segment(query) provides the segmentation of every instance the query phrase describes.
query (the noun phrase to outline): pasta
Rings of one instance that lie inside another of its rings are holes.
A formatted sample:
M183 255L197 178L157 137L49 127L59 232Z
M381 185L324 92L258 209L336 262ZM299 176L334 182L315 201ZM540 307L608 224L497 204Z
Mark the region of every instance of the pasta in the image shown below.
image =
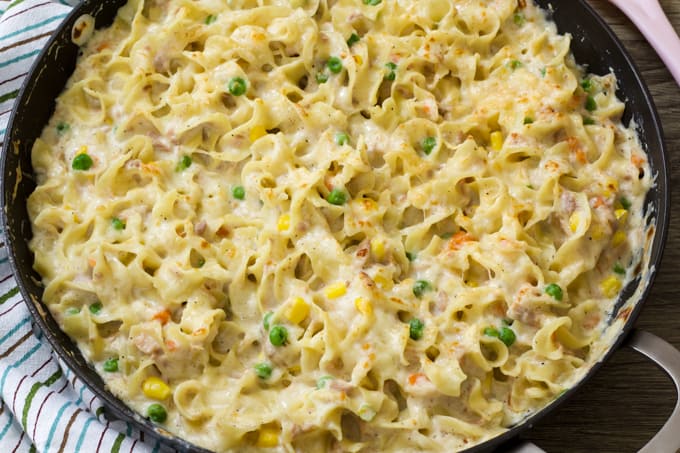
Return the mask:
M119 398L172 433L213 451L456 451L487 440L541 408L577 382L600 356L617 298L643 258L648 226L642 208L653 177L633 127L620 124L624 105L615 95L616 77L587 74L573 61L569 42L531 1L499 0L129 0L108 29L87 34L77 66L31 155L38 185L27 202L34 234L30 244L50 311Z

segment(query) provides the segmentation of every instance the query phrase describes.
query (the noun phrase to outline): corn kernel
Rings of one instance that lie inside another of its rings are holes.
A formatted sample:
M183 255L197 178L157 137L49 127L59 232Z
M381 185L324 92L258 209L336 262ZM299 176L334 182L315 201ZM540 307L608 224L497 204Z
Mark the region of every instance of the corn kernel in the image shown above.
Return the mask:
M151 376L144 381L142 385L142 390L145 396L158 400L163 400L169 396L171 392L169 386L161 379L155 376Z
M256 445L257 447L266 448L271 448L277 446L279 442L279 435L278 430L271 428L265 428L260 429L257 440Z
M357 54L353 55L353 58L357 65L357 66L361 66L363 63L363 58L359 55L355 55Z
M354 302L356 310L365 316L369 316L373 314L373 309L372 305L370 301L362 297L357 297Z
M614 276L610 276L601 282L600 288L604 296L609 298L613 298L618 294L622 287L622 282L618 278Z
M304 320L309 314L310 308L303 298L299 297L295 297L285 313L285 317L294 324L298 324Z
M626 219L627 219L628 211L625 209L616 209L614 212L616 219L621 223L625 223Z
M605 236L605 232L604 228L600 225L596 224L591 227L590 235L593 240L602 240Z
M569 225L572 232L576 232L581 222L581 217L579 213L578 212L574 212L570 217L569 221Z
M388 290L392 289L393 285L393 283L392 279L389 279L383 275L379 273L378 272L373 279L376 284L382 289L387 291Z
M285 231L289 229L290 225L290 215L288 214L284 214L279 217L277 224L277 227L279 231Z
M325 293L326 297L330 299L334 299L342 296L346 294L347 288L345 282L338 282L333 284L329 285L325 288Z
M491 146L493 150L500 151L502 148L504 140L503 136L501 131L495 131L490 134Z
M86 145L81 145L78 149L76 153L76 155L85 154L88 152L88 146Z
M258 125L253 127L250 131L250 135L249 136L251 143L255 142L256 141L260 138L268 134L264 126L260 125Z
M385 255L385 245L383 239L372 239L370 243L371 253L376 260L382 260Z
M617 247L621 245L625 242L626 238L626 234L622 231L618 230L614 235L612 239L612 246Z

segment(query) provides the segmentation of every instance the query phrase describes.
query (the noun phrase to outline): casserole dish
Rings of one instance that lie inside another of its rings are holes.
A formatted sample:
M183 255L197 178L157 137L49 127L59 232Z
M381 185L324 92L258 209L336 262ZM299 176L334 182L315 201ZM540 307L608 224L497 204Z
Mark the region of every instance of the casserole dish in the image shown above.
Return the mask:
M70 42L76 20L84 14L95 16L98 27L105 25L120 4L111 1L101 4L85 3L66 22L49 45L29 78L11 124L6 147L4 167L4 215L15 268L27 300L34 301L29 306L37 319L37 324L48 333L48 337L68 365L79 370L85 382L94 387L110 406L114 415L128 419L134 419L145 428L154 430L180 449L191 448L183 442L171 438L136 415L108 394L104 393L102 384L95 373L88 369L85 361L61 332L40 303L40 288L30 278L33 259L25 244L25 239L30 237L30 228L24 211L25 198L33 190L28 151L51 112L51 104L44 101L54 99L59 92L73 65L78 48ZM622 333L628 333L645 297L660 258L667 223L668 209L666 166L660 127L648 95L630 61L612 36L585 4L558 5L552 5L553 18L562 32L571 32L576 38L572 49L578 61L589 65L590 72L605 73L612 67L624 90L619 95L627 101L629 108L623 122L633 119L640 129L641 140L649 155L656 182L647 199L648 218L654 225L655 234L650 239L647 259L639 274L646 277L636 279L624 292L612 321L623 325ZM531 423L532 417L494 440L476 448L489 448L511 436ZM622 341L623 335L616 335L615 345ZM556 401L563 400L572 390ZM541 3L546 10L551 6ZM583 19L574 21L575 16Z

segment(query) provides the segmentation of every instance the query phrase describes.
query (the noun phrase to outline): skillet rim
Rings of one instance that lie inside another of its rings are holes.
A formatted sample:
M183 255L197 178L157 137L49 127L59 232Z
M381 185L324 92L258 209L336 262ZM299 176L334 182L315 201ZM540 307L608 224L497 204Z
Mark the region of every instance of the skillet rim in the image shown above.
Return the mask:
M37 304L24 282L29 276L19 271L15 243L12 239L8 209L11 205L8 189L13 189L6 184L8 154L12 152L14 135L21 135L15 122L22 105L28 96L50 52L62 35L68 34L76 18L87 12L96 16L99 30L99 16L95 15L102 10L102 4L96 0L85 0L76 6L56 29L36 59L24 81L14 105L7 126L0 163L0 190L3 195L0 199L0 220L12 271L24 301L31 314L35 333L35 323L40 327L36 335L44 334L61 363L65 362L92 392L104 402L109 416L131 422L142 431L161 441L165 445L182 451L209 452L154 424L130 408L108 391L102 379L87 363L75 344L69 340L65 344L58 336L68 337L61 331L55 333L41 312L53 319L41 299ZM656 175L656 187L661 187L652 199L659 205L655 213L656 229L650 252L649 275L639 299L635 304L618 337L601 357L573 387L542 408L496 436L463 451L468 452L488 451L511 440L554 411L583 386L610 358L633 329L635 322L648 298L661 262L667 238L670 213L669 158L663 132L661 120L652 97L640 71L621 42L611 29L585 0L577 0L578 7L584 16L589 16L607 36L615 51L625 60L626 65L615 69L630 71L641 94L643 110L648 110L652 122L642 131L637 131L641 138L652 137L658 141L659 149L658 168L654 168ZM570 0L534 0L549 16L552 3L559 4ZM106 21L114 17L118 8L125 4L127 0L112 0L113 4L117 5L111 17L102 13ZM648 157L651 153L645 139L643 145ZM54 99L50 99L48 108L52 109ZM558 25L558 32L566 33ZM17 178L12 178L18 186Z

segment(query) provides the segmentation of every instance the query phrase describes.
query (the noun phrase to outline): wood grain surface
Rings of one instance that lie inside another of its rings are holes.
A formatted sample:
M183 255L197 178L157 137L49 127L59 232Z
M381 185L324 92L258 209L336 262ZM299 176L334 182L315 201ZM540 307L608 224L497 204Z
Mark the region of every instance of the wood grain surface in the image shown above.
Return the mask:
M676 393L673 385L666 375L636 353L625 348L616 352L595 377L585 384L577 395L522 436L532 441L550 453L564 452L575 453L620 453L636 451L648 441L665 422L676 402ZM675 208L680 202L680 90L660 59L631 22L606 0L588 0L614 30L632 56L651 92L662 120L671 166L671 181L673 206L669 234L663 260L651 294L637 323L638 328L654 333L680 348L680 219ZM680 32L680 0L659 0L676 31Z

